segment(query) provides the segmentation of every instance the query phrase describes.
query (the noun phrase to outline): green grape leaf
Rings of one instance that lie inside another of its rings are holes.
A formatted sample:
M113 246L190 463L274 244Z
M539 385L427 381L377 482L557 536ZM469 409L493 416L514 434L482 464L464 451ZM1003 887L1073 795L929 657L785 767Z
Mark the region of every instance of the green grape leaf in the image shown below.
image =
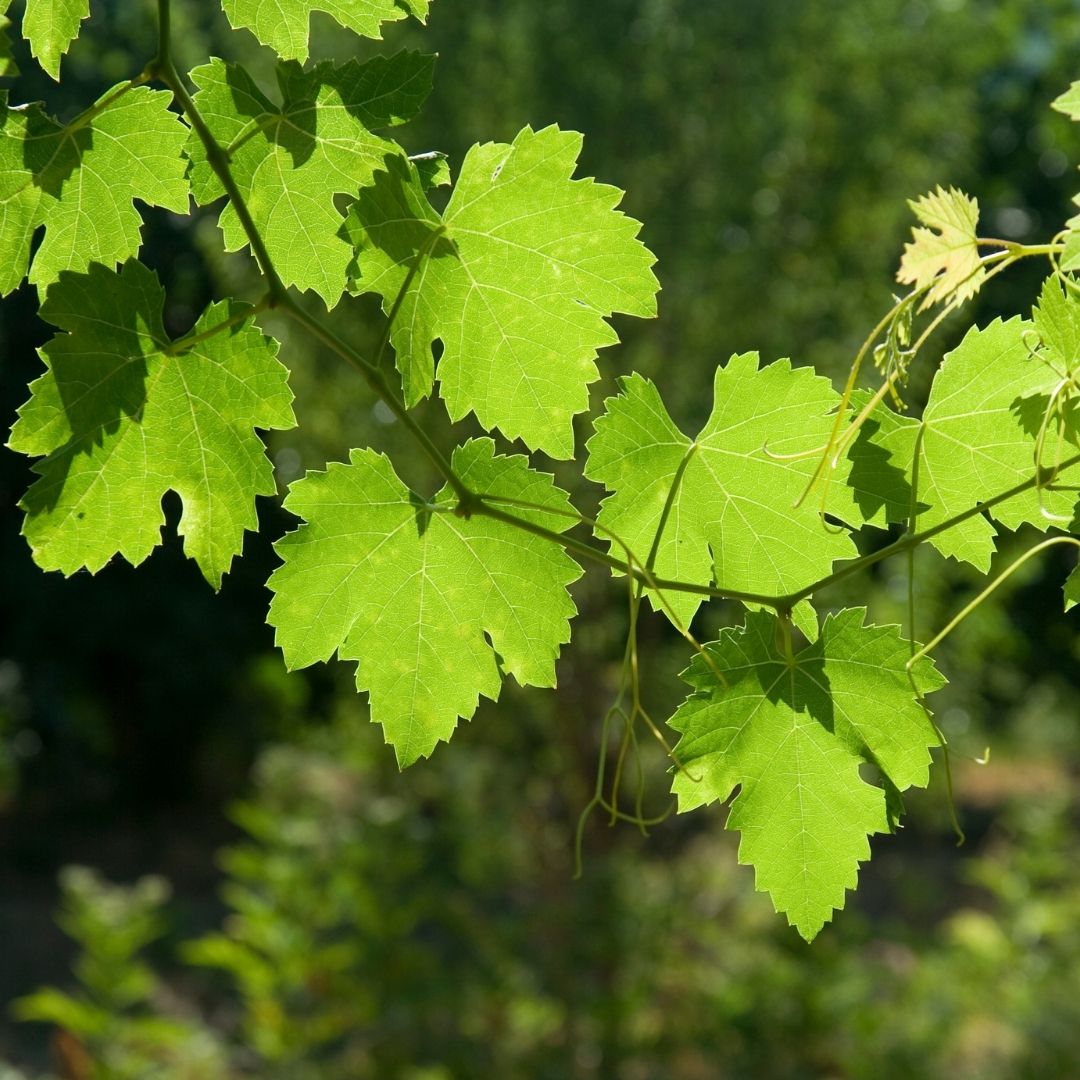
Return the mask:
M356 290L380 293L388 311L404 288L391 336L409 405L431 392L434 375L433 342L443 342L438 372L442 396L454 420L472 411L487 430L497 429L559 459L574 456L573 416L588 408L588 384L599 378L595 360L598 348L618 341L606 319L616 312L652 318L658 284L651 270L655 258L637 238L640 223L616 210L623 193L591 179L572 180L582 142L581 135L551 126L540 131L524 128L511 144L481 144L469 150L443 215L429 206L414 169L403 161L391 161L350 210L348 230L357 247Z
M972 328L955 350L948 354L936 374L922 421L918 483L919 502L928 507L918 516L917 527L922 532L972 508L980 501L1023 483L1034 476L1036 437L1059 378L1047 361L1031 353L1032 324L1015 317L1005 322L996 320L984 329ZM1071 515L1075 492L1027 490L991 508L993 518L1011 530L1026 522L1045 530L1052 523L1047 513L1066 518ZM930 539L943 555L969 562L987 573L994 550L995 526L979 513ZM1054 307L1049 291L1044 290L1039 321L1052 342L1057 340L1047 328ZM1052 464L1056 441L1050 439L1044 457L1044 465ZM1075 443L1075 423L1071 423L1066 436ZM1051 282L1049 290L1061 290Z
M1067 612L1080 601L1080 565L1071 571L1063 587L1065 602L1065 611Z
M847 486L864 523L884 528L891 524L908 522L912 512L911 472L916 439L920 424L918 419L899 413L882 402L864 421L846 455L850 465ZM871 397L866 390L857 390L852 394L850 405L853 416L858 415Z
M1066 294L1056 277L1050 276L1044 282L1038 302L1033 308L1032 319L1043 348L1042 360L1063 377L1072 373L1080 363L1080 303Z
M683 472L659 540L652 568L657 577L774 597L795 591L830 573L833 561L858 554L848 533L824 526L819 499L810 496L795 506L817 464L817 456L788 461L772 455L798 454L824 445L831 431L839 398L828 380L783 360L760 368L756 352L734 356L715 372L713 413L693 443L673 423L654 384L637 374L620 380L621 394L608 400L589 443L586 476L612 491L600 507L598 536L611 541L613 554L623 556L620 545L609 539L613 532L644 564L653 546L676 474ZM665 593L666 607L686 626L702 600L690 593ZM851 464L843 460L831 485L841 493ZM650 595L654 608L663 606Z
M1069 221L1070 230L1067 234L1064 241L1064 250L1061 255L1060 269L1065 272L1074 272L1080 269L1080 218L1074 218Z
M1080 81L1074 81L1067 90L1051 103L1052 108L1068 116L1071 120L1076 121L1080 120Z
M1060 270L1071 273L1080 269L1080 215L1075 215L1066 223L1068 231L1065 238L1065 249L1060 258ZM1074 81L1050 106L1075 121L1080 120L1080 81ZM1080 196L1074 196L1073 203L1080 206Z
M452 179L447 154L437 151L431 151L409 157L416 170L422 188L426 191L437 187L448 186L452 183Z
M37 104L11 108L0 94L0 246L9 254L0 264L0 296L13 291L27 273L35 228L46 227L29 272L29 282L43 288L56 281L62 270L83 271L92 263L118 264L137 254L141 241L141 218L132 201L136 200L186 214L189 203L183 149L188 130L170 109L170 93L122 84L105 94L88 112L65 127L46 115Z
M8 28L12 25L10 21L0 8L0 78L17 76L19 71L14 59L11 42L8 33Z
M738 786L726 827L742 832L738 860L755 866L757 889L770 892L775 906L810 941L844 902L845 890L855 888L859 863L870 858L868 835L889 831L888 791L927 785L931 748L941 742L914 689L925 695L945 685L930 659L920 658L910 679L905 666L911 651L895 626L864 626L865 608L827 615L818 640L787 660L778 638L780 626L775 614L749 612L744 628L722 630L719 640L705 646L707 660L697 655L683 677L695 690L668 723L683 736L673 751L680 766L673 783L681 812L730 797ZM867 782L859 774L864 762L875 766L885 779L886 791Z
M344 28L364 37L381 39L381 23L400 20L411 14L423 23L427 16L430 0L222 0L222 6L230 23L235 29L246 28L263 44L273 49L281 58L306 62L309 49L309 22L311 14L316 11L328 14Z
M472 717L481 694L495 701L500 691L500 665L523 685L554 686L554 661L569 636L569 621L576 611L566 587L580 575L580 568L555 544L484 515L456 516L454 493L447 487L429 504L403 486L386 457L369 450L353 450L349 465L334 464L293 484L285 505L306 522L275 546L283 562L267 583L274 594L269 619L290 670L332 657L357 661L357 687L370 693L372 719L381 724L402 768L431 753L439 742L450 739L458 720ZM496 456L491 439L472 440L453 454L452 467L472 491L536 503L557 512L571 509L567 498L548 475L530 470L523 456ZM561 533L573 523L556 513L514 510L515 515Z
M132 260L117 273L95 263L86 275L64 272L48 290L39 314L62 330L40 350L48 371L31 385L32 396L21 408L8 445L25 455L47 455L33 466L39 476L21 503L27 514L23 530L41 567L70 574L83 567L95 573L116 553L137 566L160 542L165 492L176 491L184 505L179 527L185 550L216 589L241 548L245 530L257 528L254 497L275 493L272 469L254 429L294 427L286 369L275 358L278 346L255 329L246 304L227 300L210 306L192 330L195 337L226 321L228 328L185 347L168 341L162 325L163 291L154 273Z
M276 68L281 104L270 102L243 68L217 59L190 72L197 89L194 100L217 142L229 151L232 173L283 283L316 291L331 308L343 293L353 248L340 234L343 219L334 197L353 194L367 184L388 155L400 155L398 144L373 134L373 130L399 125L414 117L430 91L434 57L405 51L392 57L376 57L367 62L320 63L305 73L296 62L279 63ZM192 192L202 206L224 195L224 190L209 164L203 144L193 132L188 142ZM228 202L218 219L228 250L241 250L248 240L233 206Z
M819 626L817 612L810 601L804 599L795 604L791 612L792 625L811 643L817 640L819 635ZM751 601L744 604L749 611L764 611L769 612L774 610L767 605L756 603Z
M61 58L68 50L71 44L78 36L81 22L89 16L90 9L89 0L26 0L21 30L25 39L29 42L32 54L51 77L58 82Z
M974 295L981 286L986 274L980 264L976 233L979 210L977 201L955 188L944 189L940 187L916 200L909 201L909 205L925 228L913 227L912 241L905 245L896 281L919 288L930 286L919 309L924 310L939 302L960 303Z

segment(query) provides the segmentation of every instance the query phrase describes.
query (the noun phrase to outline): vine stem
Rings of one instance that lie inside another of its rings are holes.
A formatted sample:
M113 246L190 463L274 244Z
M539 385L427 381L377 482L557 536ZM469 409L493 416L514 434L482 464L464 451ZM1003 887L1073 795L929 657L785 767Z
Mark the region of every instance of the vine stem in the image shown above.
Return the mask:
M781 612L790 610L801 600L896 553L904 552L1013 496L1043 483L1042 470L1037 469L1034 477L927 530L904 537L789 595L773 596L656 577L636 560L624 561L592 545L513 515L493 504L493 499L471 491L387 382L379 368L312 315L291 296L276 269L232 172L228 153L215 139L174 66L171 50L171 0L158 0L158 52L139 78L139 84L155 77L166 84L205 149L208 164L223 186L267 285L267 291L258 308L278 308L357 370L401 422L458 498L456 512L466 517L476 512L546 539L583 558L606 565L629 576L646 588L761 604ZM1019 258L1037 254L1055 254L1061 245L1022 246L1009 243L1006 250L984 258L983 263L1000 262L992 274ZM903 304L913 301L916 291L893 306L865 340L855 363L860 364L877 336ZM1080 462L1079 454L1056 467L1054 476ZM185 348L220 328L181 342ZM660 540L658 531L649 557L654 558ZM137 83L132 83L116 90L116 97ZM401 292L391 312L400 309ZM824 461L833 449L827 446ZM688 456L679 467L686 468ZM670 500L664 511L670 512Z
M267 295L253 305L244 304L242 310L199 333L186 335L171 342L160 349L163 354L169 356L177 356L197 345L253 317L266 309L270 304L270 299Z
M358 370L372 389L401 422L454 492L463 513L480 512L477 496L470 490L429 436L411 415L403 400L393 391L380 370L334 332L300 306L291 296L286 296L281 305L282 310L306 329L309 333Z
M208 163L220 181L228 196L261 271L267 281L266 306L280 309L303 326L317 339L358 370L415 439L428 458L463 502L474 502L475 498L430 438L410 415L404 403L393 391L376 366L306 311L290 296L273 263L260 232L254 222L244 197L231 172L229 155L220 145L205 122L177 72L171 56L171 15L170 0L158 0L159 44L157 57L146 67L146 77L158 77L167 85L204 146Z
M1025 563L1036 555L1049 548L1061 544L1067 544L1080 549L1080 540L1067 536L1058 536L1047 539L1025 552L1015 560L971 601L963 607L933 639L917 651L907 662L906 668L910 671L918 661L944 640L954 629L1017 570Z
M1050 470L1039 470L1033 477L942 522L923 531L903 536L875 552L862 557L799 591L771 601L770 606L786 605L793 606L799 601L893 555L905 552L973 517L982 513L1017 495L1032 489L1045 482L1042 473ZM1057 472L1062 472L1080 463L1080 453L1062 463Z

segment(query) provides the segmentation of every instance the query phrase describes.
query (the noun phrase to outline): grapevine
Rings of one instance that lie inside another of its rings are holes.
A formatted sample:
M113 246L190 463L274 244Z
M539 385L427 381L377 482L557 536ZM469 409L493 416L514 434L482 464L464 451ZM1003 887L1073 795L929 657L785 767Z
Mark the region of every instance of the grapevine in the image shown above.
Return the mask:
M656 317L658 282L637 221L620 211L621 190L576 174L583 136L554 126L522 129L512 142L477 144L456 164L436 150L410 156L390 133L417 115L431 89L435 59L417 52L308 63L310 13L328 10L348 34L380 38L384 22L426 18L428 1L222 0L231 25L276 52L276 92L266 92L239 62L211 58L184 74L175 67L169 0L159 0L157 54L64 125L38 105L0 104L0 234L8 257L0 269L0 296L28 281L40 294L40 317L57 329L9 438L10 449L34 458L37 478L22 500L25 536L42 570L95 572L116 557L138 565L160 544L166 492L180 496L183 549L216 590L257 523L256 500L277 490L260 432L296 425L287 369L263 320L274 313L351 365L404 427L443 481L439 491L412 491L378 446L342 447L342 460L293 482L283 505L299 522L278 544L268 619L289 669L346 659L401 768L429 755L512 676L520 685L551 687L577 613L570 587L589 568L625 579L630 624L617 699L601 723L623 737L610 779L602 761L590 810L647 826L640 775L625 806L626 770L642 728L666 748L679 812L730 802L727 826L742 833L739 857L799 933L812 940L854 887L872 835L896 829L902 791L927 786L934 750L946 751L929 706L944 681L930 651L1024 561L1072 538L1080 460L1076 408L1080 384L1080 217L1047 243L1026 245L979 235L977 200L941 186L910 204L918 223L898 262L899 296L858 348L842 391L808 368L743 352L716 366L709 419L691 436L674 422L654 381L629 373L602 407L580 455L574 420L587 414L601 350L617 344L613 316ZM817 613L834 584L924 545L988 574L999 529L1056 530L1008 567L924 646L909 627L874 625L863 608ZM223 250L251 252L262 286L253 296L221 296L176 340L163 329L164 289L140 261L141 203L181 213L216 206ZM1046 258L1050 269L1033 312L971 328L937 370L921 416L906 413L903 388L930 336L993 278L1026 258ZM664 723L644 710L639 687L637 632L644 600L686 640L688 698ZM89 10L60 0L32 0L19 29L43 69L55 80ZM312 298L328 311L376 295L384 316L379 348L368 358L312 311ZM438 399L452 421L472 415L485 432L444 455L413 413L424 399ZM536 454L576 463L606 494L593 520L536 463ZM744 618L704 643L691 630L701 605L714 598L741 602ZM861 555L856 536L888 528L899 536ZM1054 104L1080 120L1080 82ZM0 78L16 75L6 42L0 49ZM1080 601L1080 576L1065 582L1066 606ZM870 366L879 373L874 390L859 389Z

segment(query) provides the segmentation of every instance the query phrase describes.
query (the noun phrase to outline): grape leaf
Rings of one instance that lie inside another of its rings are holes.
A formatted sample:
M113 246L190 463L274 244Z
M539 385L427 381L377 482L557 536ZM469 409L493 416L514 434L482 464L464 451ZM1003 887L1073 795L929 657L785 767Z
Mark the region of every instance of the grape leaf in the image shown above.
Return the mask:
M344 28L369 38L381 39L381 23L403 19L411 14L422 22L426 19L430 0L222 0L222 6L232 27L249 29L261 43L270 47L282 58L305 62L308 57L310 16L315 11L327 13Z
M954 188L944 189L940 187L916 200L909 201L909 205L925 228L913 228L912 241L905 245L897 278L899 282L920 288L931 285L919 309L924 310L936 303L949 301L958 304L974 295L981 286L985 273L979 262L979 253L976 241L976 228L979 212L977 201Z
M526 126L511 144L476 145L468 152L443 215L429 206L414 170L405 162L391 160L349 212L348 230L357 247L356 288L381 294L387 311L407 284L391 336L409 405L431 392L434 375L433 343L439 338L444 346L438 372L442 396L454 420L474 411L481 424L562 459L574 456L573 415L588 409L588 384L597 379L596 350L618 340L606 319L617 311L647 318L655 315L656 280L650 269L656 259L636 237L641 224L616 210L622 192L589 179L573 180L582 136L552 126L536 132Z
M824 445L831 431L839 398L828 380L783 360L760 368L757 353L735 355L715 372L713 413L693 443L673 423L654 384L637 374L620 380L621 395L608 399L587 447L590 456L584 474L612 492L601 505L598 536L611 542L614 555L623 553L605 530L615 533L643 563L649 556L676 473L686 464L656 551L653 569L658 577L770 596L792 593L830 572L833 561L858 554L850 536L822 523L818 499L809 497L795 508L818 459L781 460L764 452L765 443L774 454L795 454ZM664 599L684 626L694 615L702 599L689 593L667 593ZM834 487L841 490L851 464L844 460L834 477Z
M1065 237L1065 249L1060 258L1060 269L1067 272L1080 270L1080 214L1076 214L1066 222L1068 231ZM1080 121L1080 81L1076 81L1051 104L1052 108L1066 115L1073 121ZM1080 206L1080 195L1073 197L1073 204Z
M30 269L29 280L40 288L54 282L63 270L84 271L92 262L115 265L137 254L141 241L141 220L133 199L185 214L189 203L182 150L188 130L169 109L170 93L122 84L106 93L96 105L66 127L45 114L37 104L11 108L0 94L0 246L9 253L0 264L0 296L15 289L27 273L34 230L44 224L45 232Z
M705 646L709 662L697 655L683 677L695 690L668 723L682 735L674 752L681 767L672 782L681 813L715 801L727 801L738 786L726 827L741 831L739 862L755 866L757 888L771 894L775 907L809 941L844 903L845 890L855 888L859 863L870 857L868 834L889 831L888 792L861 779L859 766L866 761L878 767L887 785L896 791L927 784L931 748L941 742L905 671L910 649L895 626L864 626L865 608L827 615L818 640L787 660L778 642L779 622L773 614L749 612L744 628L722 630L719 640ZM930 659L922 658L913 669L914 682L924 696L945 684Z
M1068 116L1071 120L1076 121L1080 120L1080 81L1074 81L1067 90L1051 103L1052 108Z
M1080 567L1076 567L1070 573L1063 587L1065 603L1065 611L1067 612L1080 601Z
M499 661L522 685L554 686L554 663L561 645L569 640L569 620L576 612L565 586L580 576L580 568L555 544L485 516L460 517L452 512L456 498L448 487L428 504L401 483L386 457L369 450L353 450L350 465L334 464L293 484L285 505L306 522L275 546L284 561L268 582L274 597L268 617L291 670L329 659L336 652L341 659L358 660L357 687L370 692L372 719L381 724L402 768L431 753L439 741L450 739L458 719L472 717L480 695L496 700L500 689ZM570 503L548 475L529 470L524 456L495 456L493 441L479 438L456 450L452 467L472 491L517 498L565 512ZM571 525L566 518L538 511L514 511L518 516L558 532Z
M343 220L334 196L351 195L368 183L387 155L401 154L397 144L373 134L373 129L400 125L415 115L430 91L434 57L405 51L392 57L376 57L367 62L319 63L306 73L296 62L279 63L276 68L281 104L271 102L242 67L217 60L192 70L191 79L199 88L194 99L217 142L230 151L231 170L283 283L316 291L331 308L343 293L352 247L339 233ZM202 143L193 132L188 144L193 195L202 206L224 195L224 190L209 164ZM228 250L241 250L248 241L231 202L222 211L219 221Z
M912 509L911 475L913 457L920 421L880 403L863 423L846 455L850 465L847 486L864 523L884 528L893 523L908 523ZM871 397L866 390L857 390L851 396L850 405L853 416L858 415ZM918 509L926 509L920 502Z
M984 329L972 328L955 350L948 354L936 374L922 421L918 486L919 503L929 506L918 516L917 528L921 532L974 507L978 501L1022 483L1034 476L1035 437L1059 378L1047 363L1031 356L1028 339L1033 325L1015 317L1005 322L996 320ZM975 515L930 539L940 552L988 571L994 548L995 528L983 515ZM1045 530L1051 522L1042 510L1068 517L1076 493L1046 490L1041 496L1031 489L993 507L991 515L1010 530L1027 522ZM1070 425L1069 438L1075 442L1075 425ZM1052 463L1051 450L1043 464ZM1038 316L1044 326L1049 316Z
M4 13L4 7L0 7L0 78L17 76L19 72L13 56L11 43L8 33L8 29L11 25L11 21Z
M179 529L186 551L215 589L241 547L245 529L257 528L254 496L275 493L272 471L254 427L284 429L294 425L286 369L275 359L277 344L260 334L238 301L223 301L210 306L192 330L196 336L225 321L236 324L187 348L169 342L161 323L164 294L154 273L132 260L117 273L95 263L86 275L64 272L48 290L39 314L62 330L40 350L48 370L31 385L32 396L21 408L8 445L27 455L48 455L33 467L39 476L21 503L27 513L23 530L41 567L70 574L83 566L95 573L116 553L137 566L160 541L163 494L175 490L184 504Z
M24 37L30 44L32 54L51 77L58 82L61 58L68 50L71 44L78 36L81 22L89 16L89 0L26 0L21 29Z

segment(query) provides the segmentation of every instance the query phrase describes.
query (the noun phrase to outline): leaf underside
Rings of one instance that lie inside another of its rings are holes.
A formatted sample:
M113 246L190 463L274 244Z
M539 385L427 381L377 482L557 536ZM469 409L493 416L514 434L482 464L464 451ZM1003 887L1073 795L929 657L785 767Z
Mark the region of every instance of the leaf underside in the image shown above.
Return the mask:
M344 28L364 37L380 39L382 23L396 21L412 15L422 22L428 14L429 0L222 0L222 6L232 27L249 29L261 43L270 47L282 58L304 62L308 59L310 15L314 12L325 12Z
M39 566L70 574L83 567L94 573L116 554L137 565L160 543L165 492L176 491L184 505L179 527L185 550L215 588L241 549L244 531L257 528L254 498L275 493L272 469L254 428L290 428L294 422L286 370L276 359L277 344L260 334L237 300L211 304L192 330L195 335L229 319L236 325L176 354L160 322L165 295L154 273L131 261L118 273L94 264L86 274L63 273L47 292L40 316L62 330L40 350L48 371L31 385L31 397L21 409L9 443L13 450L44 458L33 466L39 476L20 503L27 513L23 529Z
M306 72L293 60L276 66L280 102L271 101L242 67L217 60L194 69L190 76L198 88L194 99L215 139L229 151L232 174L283 283L316 292L330 309L343 293L353 248L341 233L343 218L334 198L355 195L387 160L402 155L399 145L373 132L405 123L416 114L430 91L434 57L414 52L401 52L391 57L376 57L367 62L319 63ZM202 143L193 132L188 142L192 190L197 202L204 206L225 194L208 161ZM218 219L228 251L245 248L248 238L231 203L227 203Z
M680 765L672 784L682 811L730 798L738 787L726 827L742 832L739 861L755 866L757 888L770 893L775 906L810 941L857 884L858 864L870 857L869 835L889 831L888 792L927 784L931 748L941 741L915 690L925 696L945 683L928 658L920 659L909 680L905 667L910 648L896 627L863 626L865 608L827 616L818 639L787 661L779 644L779 622L773 613L749 612L744 627L723 630L718 641L705 646L708 662L698 655L683 676L694 691L669 722L682 736L673 753ZM864 764L873 764L883 777L884 788L868 783L859 773Z
M115 97L88 122L62 126L34 104L13 109L0 94L0 245L6 256L0 263L0 296L13 291L28 274L30 282L44 290L64 271L84 271L93 263L116 265L139 253L142 220L132 200L186 214L189 204L183 149L189 131L169 108L171 93L136 86ZM44 235L30 265L31 248L35 231L44 225ZM105 100L126 84L120 84L101 98Z
M651 269L655 258L637 238L641 224L616 209L623 192L590 179L572 179L581 145L581 135L549 127L537 132L525 127L511 144L483 144L469 150L445 210L440 216L429 204L413 166L393 159L356 201L346 226L356 247L355 290L380 294L388 311L405 288L391 336L408 405L430 394L436 372L432 344L442 342L438 371L441 396L454 420L473 412L482 425L559 459L574 456L573 416L588 409L588 385L597 379L596 351L618 340L607 319L616 312L652 318L658 285Z
M353 450L349 465L334 464L293 484L285 505L305 522L276 545L283 562L268 583L274 595L268 619L291 669L331 658L357 660L357 687L369 691L372 719L381 724L402 768L431 753L439 741L449 739L459 719L471 718L481 697L498 698L501 667L524 685L554 686L554 659L570 636L569 621L576 611L566 589L581 570L557 545L485 516L462 517L453 513L454 495L446 488L429 504L404 487L386 457L369 450ZM558 511L570 509L568 500L547 475L529 469L525 458L496 456L490 439L468 441L452 457L453 468L472 491L521 499ZM569 527L565 516L525 510L519 516L558 532Z

